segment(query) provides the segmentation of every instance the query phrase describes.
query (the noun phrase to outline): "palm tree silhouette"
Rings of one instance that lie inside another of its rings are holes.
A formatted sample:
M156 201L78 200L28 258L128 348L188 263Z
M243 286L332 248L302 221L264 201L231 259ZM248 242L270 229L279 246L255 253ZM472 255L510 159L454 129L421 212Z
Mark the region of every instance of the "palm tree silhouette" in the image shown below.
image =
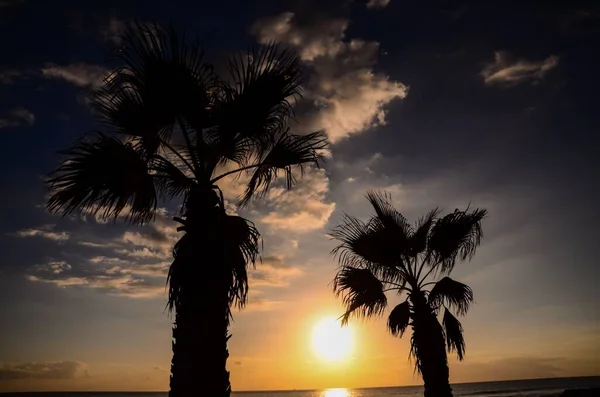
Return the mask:
M289 189L296 182L294 170L318 164L328 143L322 131L300 136L290 133L289 124L293 117L293 101L301 94L299 58L295 53L272 44L230 59L228 79L220 78L204 60L199 42L191 42L171 27L130 24L123 38L124 45L115 56L123 65L112 72L99 90L94 93L91 103L107 130L86 136L61 153L67 157L49 176L47 183L51 194L46 207L53 213L87 212L105 218L117 218L121 213L130 224L143 224L154 221L158 200L183 199L180 216L173 219L182 225L176 230L186 232L175 245L168 275L168 308L176 313L173 331L170 397L194 395L228 396L231 392L229 373L226 369L228 332L232 306L243 307L247 301L248 287L247 265L254 265L259 253L260 235L251 221L226 213L223 195L218 185L225 176L244 173L250 177L239 203L244 206L255 196L263 196L282 173Z
M410 324L412 331L410 357L424 380L425 397L452 397L446 351L456 351L460 361L464 358L465 346L461 322L451 313L451 309L459 315L465 315L473 301L473 293L470 287L454 280L447 276L453 269L457 260L466 260L472 258L482 236L481 222L488 212L483 209L461 210L439 217L439 210L435 209L422 218L413 226L392 206L390 196L380 192L369 192L366 197L376 212L367 223L346 214L342 223L333 229L331 236L342 243L331 252L339 259L340 268L333 282L333 288L336 295L342 297L346 311L342 316L342 325L347 324L351 316L370 317L382 314L387 306L386 292L393 291L405 300L390 311L387 324L392 335L401 337ZM436 282L431 280L438 276L445 276ZM441 324L437 319L443 309Z

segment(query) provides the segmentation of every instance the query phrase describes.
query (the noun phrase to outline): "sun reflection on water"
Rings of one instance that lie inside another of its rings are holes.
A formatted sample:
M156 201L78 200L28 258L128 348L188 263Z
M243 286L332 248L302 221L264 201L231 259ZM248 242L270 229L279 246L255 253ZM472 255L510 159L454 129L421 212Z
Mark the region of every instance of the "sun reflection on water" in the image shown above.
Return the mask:
M325 390L322 396L323 397L350 397L350 393L349 393L348 389L342 388L337 388L333 389L329 389Z

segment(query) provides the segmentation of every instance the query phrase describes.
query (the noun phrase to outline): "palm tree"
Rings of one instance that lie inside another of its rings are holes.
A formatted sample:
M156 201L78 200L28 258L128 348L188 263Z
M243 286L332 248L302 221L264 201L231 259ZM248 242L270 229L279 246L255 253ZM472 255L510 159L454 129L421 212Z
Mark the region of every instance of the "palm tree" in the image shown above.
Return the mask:
M307 166L318 166L328 142L322 131L300 136L290 133L289 126L293 116L293 101L301 94L299 58L295 53L273 44L230 58L228 79L220 78L205 60L198 41L191 42L171 27L141 25L136 23L129 26L123 37L124 45L115 56L123 64L107 77L102 87L94 93L91 103L105 127L104 131L86 136L69 149L61 152L66 157L50 175L47 182L51 194L46 207L53 213L68 214L82 212L116 220L119 215L132 224L145 224L154 220L159 200L182 200L181 215L172 219L181 224L177 230L184 233L173 249L173 260L168 273L168 308L176 314L173 330L170 397L198 395L228 396L231 390L228 371L226 371L228 331L233 305L242 308L247 301L248 285L247 266L254 265L259 254L260 236L252 222L226 213L223 195L218 185L225 176L246 174L248 182L238 204L243 206L256 196L261 197L279 177L284 176L288 189L294 185L296 172Z
M453 270L457 260L466 260L472 258L482 236L481 222L488 212L483 209L461 210L439 217L439 210L435 209L422 218L413 226L393 207L389 196L379 192L369 192L366 197L376 212L367 223L346 214L343 222L332 230L332 237L342 243L331 251L340 261L340 268L333 282L333 289L337 296L342 296L346 311L342 316L342 325L347 324L351 316L370 317L382 314L388 305L386 292L393 291L404 301L391 309L386 326L394 336L402 336L410 324L412 331L410 357L414 360L416 369L424 379L425 397L452 397L446 351L456 351L459 361L463 359L465 348L461 323L449 310L464 316L473 302L473 293L470 287L446 276ZM436 282L431 280L444 275Z

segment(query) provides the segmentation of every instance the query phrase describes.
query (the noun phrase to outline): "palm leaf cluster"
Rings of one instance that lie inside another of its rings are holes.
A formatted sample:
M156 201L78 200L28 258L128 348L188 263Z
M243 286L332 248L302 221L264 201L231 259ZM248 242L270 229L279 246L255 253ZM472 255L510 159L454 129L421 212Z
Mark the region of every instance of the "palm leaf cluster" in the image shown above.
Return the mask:
M119 65L105 80L103 86L94 93L91 104L103 126L101 131L86 135L67 150L61 152L65 159L48 177L47 182L51 195L46 205L51 212L64 214L90 213L104 219L115 219L121 215L131 224L143 224L153 221L159 202L176 199L182 202L182 217L193 191L213 191L216 198L214 205L222 211L222 228L241 256L232 266L233 277L232 300L242 304L246 301L247 283L246 264L256 262L260 235L253 224L242 218L226 215L224 198L218 185L226 175L247 173L248 183L237 204L246 205L254 197L263 195L282 175L289 189L295 184L295 169L320 165L322 151L327 145L326 135L320 131L305 135L291 134L289 125L294 119L293 104L301 94L301 73L297 54L274 43L231 57L228 76L221 77L206 60L200 44L170 27L133 23L123 36L123 46L114 54ZM171 308L176 302L183 274L175 262L169 274ZM175 251L186 243L181 241Z
M465 315L474 300L471 288L448 277L457 261L471 259L482 238L481 222L487 212L483 209L457 210L441 217L438 209L433 210L413 224L409 223L405 217L392 206L390 196L380 192L369 192L367 198L375 212L366 223L347 214L339 226L333 229L331 236L341 243L332 251L340 263L340 268L333 282L333 289L337 296L341 296L346 310L342 317L342 323L347 323L351 317L367 317L382 314L387 306L386 292L393 291L402 297L402 302L394 307L388 315L387 326L393 335L402 336L409 326L414 324L416 317L426 315L440 316L442 328L448 351L455 351L459 359L463 359L465 348L462 325L455 315ZM411 353L420 371L419 347L411 340L412 346Z

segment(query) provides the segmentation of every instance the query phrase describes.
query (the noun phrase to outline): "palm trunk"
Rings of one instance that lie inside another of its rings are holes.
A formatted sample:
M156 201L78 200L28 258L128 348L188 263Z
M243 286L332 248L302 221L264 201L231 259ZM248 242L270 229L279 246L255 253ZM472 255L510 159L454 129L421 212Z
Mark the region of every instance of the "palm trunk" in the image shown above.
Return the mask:
M171 373L169 397L229 397L231 389L226 363L229 355L227 349L229 318L229 292L231 281L231 275L219 260L223 257L219 249L222 235L219 231L219 223L216 218L219 210L205 196L203 200L191 194L186 204L185 236L179 242L174 254L184 275L179 281L179 299L175 306L176 315L173 330Z
M415 294L413 298L414 315L412 328L413 330L413 342L418 368L422 376L424 383L424 397L452 397L452 390L449 383L449 370L448 366L445 342L442 328L435 315L429 306L424 296Z

